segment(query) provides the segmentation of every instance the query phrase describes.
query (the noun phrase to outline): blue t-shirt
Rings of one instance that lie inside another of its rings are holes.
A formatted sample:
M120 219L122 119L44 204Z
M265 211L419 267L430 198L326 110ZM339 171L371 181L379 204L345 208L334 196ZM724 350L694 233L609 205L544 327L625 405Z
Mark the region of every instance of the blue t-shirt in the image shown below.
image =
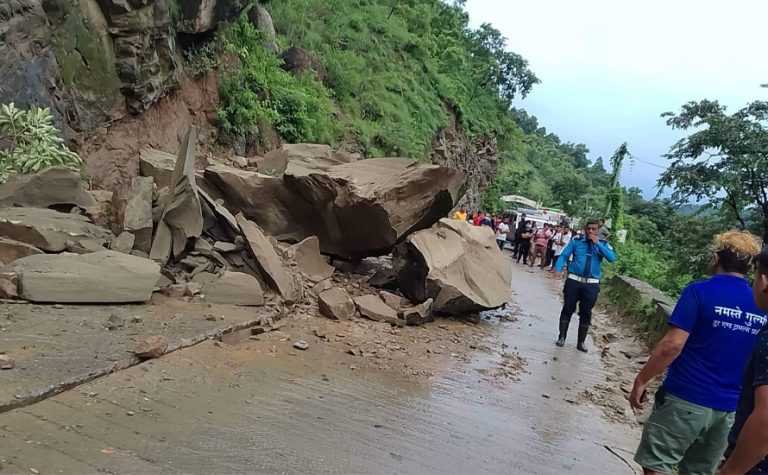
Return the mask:
M718 274L704 281L691 284L684 289L669 320L669 324L687 331L690 335L681 353L670 366L663 387L671 394L690 402L716 410L732 412L736 410L745 366L753 348L757 334L766 322L766 314L757 308L753 298L752 290L747 280L737 276Z

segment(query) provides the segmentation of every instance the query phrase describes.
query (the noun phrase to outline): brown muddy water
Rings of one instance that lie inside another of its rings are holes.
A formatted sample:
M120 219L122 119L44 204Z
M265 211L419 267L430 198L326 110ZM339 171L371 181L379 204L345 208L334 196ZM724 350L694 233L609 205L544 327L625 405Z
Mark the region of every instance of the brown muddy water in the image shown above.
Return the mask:
M513 265L515 318L497 323L485 345L472 351L469 358L449 358L431 376L403 378L394 372L356 367L355 358L343 352L292 351L290 341L264 340L229 346L204 343L111 375L36 404L0 415L0 473L441 473L610 474L639 473L630 461L640 433L637 424L608 421L600 407L579 400L578 394L604 382L608 373L595 350L586 355L575 350L575 329L565 349L553 346L560 304L556 286L539 271Z

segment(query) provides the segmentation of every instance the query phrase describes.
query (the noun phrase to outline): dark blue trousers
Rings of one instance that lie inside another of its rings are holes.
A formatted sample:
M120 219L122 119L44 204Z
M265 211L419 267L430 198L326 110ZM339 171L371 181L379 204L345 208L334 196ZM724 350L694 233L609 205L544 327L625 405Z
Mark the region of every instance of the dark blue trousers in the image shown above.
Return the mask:
M564 289L564 303L559 320L570 322L572 316L575 312L578 304L579 310L579 326L588 326L591 324L592 310L598 298L600 287L599 283L583 283L570 279L566 279Z

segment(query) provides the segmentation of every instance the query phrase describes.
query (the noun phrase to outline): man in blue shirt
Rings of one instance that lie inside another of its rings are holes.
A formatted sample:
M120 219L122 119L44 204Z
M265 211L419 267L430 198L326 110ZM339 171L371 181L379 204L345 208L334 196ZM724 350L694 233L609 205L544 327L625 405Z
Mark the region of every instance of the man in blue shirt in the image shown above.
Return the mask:
M584 236L572 239L562 252L555 265L555 274L561 275L565 264L573 254L573 261L569 264L567 278L564 288L564 304L560 315L559 326L559 335L556 345L560 347L564 346L571 318L578 304L579 308L579 323L577 349L583 352L588 352L585 342L591 322L592 310L597 300L600 289L601 268L603 259L613 263L616 259L616 255L608 242L598 239L599 226L597 221L588 221L584 229Z
M672 474L676 468L682 474L713 474L726 446L728 432L733 422L739 396L743 372L758 333L766 320L766 315L755 304L752 290L746 277L755 255L761 250L756 237L747 232L731 231L716 236L711 266L713 276L707 280L690 284L684 289L668 321L670 328L653 350L650 358L636 378L630 397L631 406L641 409L648 382L668 369L663 385L656 393L653 410L645 425L635 461L643 467L646 474Z
M727 460L719 473L723 475L745 474L768 474L768 326L764 326L758 334L755 345L742 381L742 389L733 425L728 438ZM757 306L764 311L768 311L768 248L765 248L758 257L755 279L753 285L753 293Z

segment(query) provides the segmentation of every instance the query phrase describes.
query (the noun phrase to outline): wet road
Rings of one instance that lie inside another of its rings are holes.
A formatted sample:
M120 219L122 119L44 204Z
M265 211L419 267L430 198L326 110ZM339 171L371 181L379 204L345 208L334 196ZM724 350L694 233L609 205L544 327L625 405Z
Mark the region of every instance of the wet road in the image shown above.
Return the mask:
M636 473L627 463L640 435L637 427L607 422L599 407L571 402L578 393L605 380L607 374L596 352L585 355L575 350L574 334L565 349L553 346L560 303L556 287L539 272L513 265L514 304L521 309L517 321L499 324L493 347L475 352L470 362L454 360L424 381L408 382L381 372L356 370L343 352L314 359L312 351L282 355L263 350L264 342L252 342L228 348L206 343L124 370L34 405L0 415L0 473L42 473L240 473L244 472L297 473L510 473L543 474L568 473Z

